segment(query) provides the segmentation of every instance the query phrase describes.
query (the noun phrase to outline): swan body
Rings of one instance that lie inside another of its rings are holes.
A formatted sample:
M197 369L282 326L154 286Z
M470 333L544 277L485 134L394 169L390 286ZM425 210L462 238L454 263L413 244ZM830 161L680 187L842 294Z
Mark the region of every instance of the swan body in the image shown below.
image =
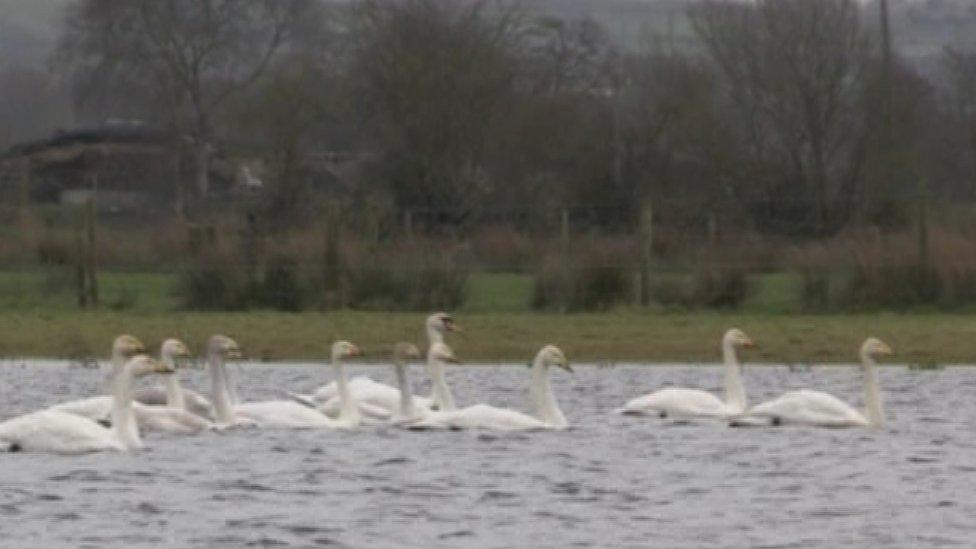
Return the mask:
M160 432L169 432L179 434L191 434L214 428L213 423L199 416L180 409L164 406L149 406L133 401L132 408L134 417L140 428L145 431ZM53 406L48 410L75 415L94 421L104 423L111 423L111 416L113 405L113 396L98 396Z
M128 360L113 381L112 427L108 428L88 418L57 410L47 409L14 418L0 424L0 439L8 450L70 454L80 454L101 451L132 451L140 449L142 445L132 406L132 385L135 377L155 373L170 373L170 367L145 356L138 356Z
M235 415L240 418L252 421L263 427L294 428L306 428L333 427L336 421L316 410L290 400L277 400L271 401L256 402L239 404L234 407Z
M722 348L725 365L725 402L706 390L679 388L666 388L629 400L618 412L633 415L643 415L720 418L726 418L741 415L747 408L746 394L741 380L740 367L737 356L737 348L754 346L752 340L741 330L734 328L727 331L722 340Z
M875 357L892 354L889 346L877 338L868 338L862 345L859 353L865 381L864 390L865 409L863 413L831 395L823 392L803 389L788 392L773 400L754 406L741 420L742 424L754 425L763 423L777 425L795 425L817 427L866 427L881 428L884 424L884 416L878 384Z
M125 451L126 447L122 443L109 429L86 417L51 409L46 409L16 417L0 424L0 438L7 446L8 451L44 452L62 454L81 454L102 451Z
M681 416L720 417L727 417L742 413L743 410L736 406L727 404L710 392L701 390L681 388L665 388L643 396L635 398L627 402L621 412L634 415L644 415L655 414L663 417L670 415Z
M530 391L535 410L535 416L512 410L483 404L479 404L459 409L430 412L420 419L409 424L411 429L487 429L505 431L543 429L566 429L568 422L558 406L551 389L548 371L551 365L573 372L560 348L550 345L541 349L534 359L532 369L533 379Z
M758 405L749 410L748 418L767 418L771 424L801 425L824 427L866 427L871 424L862 413L830 394L812 390L803 389L788 392L773 400Z

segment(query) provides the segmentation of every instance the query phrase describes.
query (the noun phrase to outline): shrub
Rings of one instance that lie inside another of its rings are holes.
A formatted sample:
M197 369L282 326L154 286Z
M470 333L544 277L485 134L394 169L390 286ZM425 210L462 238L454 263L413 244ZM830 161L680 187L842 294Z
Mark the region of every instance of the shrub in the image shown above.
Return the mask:
M585 310L604 310L633 300L634 295L632 253L629 257L620 250L626 248L590 241L579 245L571 263L567 265L560 254L548 254L541 259L536 270L532 304L534 308L568 311Z
M794 267L802 277L804 307L816 310L903 308L922 305L936 305L949 308L976 303L976 242L972 236L936 229L931 231L929 241L930 257L929 264L923 268L918 259L916 235L909 233L883 234L873 230L847 234L820 245L810 245L795 252Z
M711 308L738 308L741 304L751 293L746 271L738 266L707 264L697 270L694 279L694 285L693 302L699 306Z
M260 288L260 305L282 311L300 311L303 306L305 293L299 279L297 261L285 255L277 255L268 260L265 266Z
M177 289L183 308L197 310L234 310L245 309L249 304L248 296L249 290L246 278L227 255L212 253L198 258L196 262L181 273Z
M344 283L347 293L347 305L353 308L389 310L420 310L453 309L462 305L465 297L466 273L458 264L452 253L406 247L369 252L360 252L353 258L346 258Z

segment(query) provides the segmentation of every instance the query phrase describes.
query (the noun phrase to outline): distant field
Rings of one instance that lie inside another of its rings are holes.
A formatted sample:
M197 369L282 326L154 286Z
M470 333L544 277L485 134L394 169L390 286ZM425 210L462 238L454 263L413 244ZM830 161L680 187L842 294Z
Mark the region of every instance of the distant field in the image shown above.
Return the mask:
M652 314L644 312L624 311L600 314L460 313L456 316L466 331L449 339L459 356L466 361L527 361L538 347L549 342L561 345L575 361L688 362L718 360L718 340L726 328L738 325L754 337L760 348L745 355L746 361L778 363L854 362L860 339L873 334L888 340L898 353L893 361L904 363L976 363L976 322L972 317L944 314L898 315L894 314L813 316L699 313ZM122 332L133 333L153 346L169 335L183 337L197 351L209 335L220 332L235 336L252 357L260 359L324 359L330 342L338 338L351 339L376 358L384 357L393 342L404 339L423 343L423 314L370 312L304 313L295 314L266 312L232 313L195 313L83 312L63 311L41 312L0 312L0 356L35 356L76 358L106 355L112 337Z
M976 318L961 314L924 313L916 314L797 315L796 278L786 273L759 277L754 295L736 312L658 312L625 308L605 313L555 314L531 312L532 277L512 274L477 274L470 277L467 303L456 313L466 332L451 339L459 355L469 361L527 361L539 345L559 343L574 359L590 361L713 361L718 359L718 339L727 327L739 326L754 336L761 348L748 354L747 360L763 362L849 362L856 359L855 350L861 338L874 334L889 341L898 353L895 361L913 363L976 362ZM153 344L172 334L184 338L198 350L207 336L220 331L236 337L253 357L272 359L323 358L332 339L350 338L378 357L397 340L423 341L423 313L377 312L284 313L261 311L234 313L181 312L172 291L175 279L172 275L105 273L100 278L103 308L95 312L78 311L69 281L36 274L0 272L0 356L88 357L106 355L109 342L117 333L130 332Z

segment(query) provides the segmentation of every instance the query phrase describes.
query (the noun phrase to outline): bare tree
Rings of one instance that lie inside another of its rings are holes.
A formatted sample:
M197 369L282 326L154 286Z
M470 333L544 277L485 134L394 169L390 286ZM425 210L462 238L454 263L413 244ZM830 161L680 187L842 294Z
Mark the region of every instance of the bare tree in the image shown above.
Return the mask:
M976 193L976 51L962 51L950 48L945 48L944 61L948 74L957 117L964 127L970 151L969 155L972 183L972 190Z
M738 130L741 146L739 167L728 175L729 194L746 202L749 210L758 213L757 222L774 231L779 227L827 233L837 230L849 219L863 171L865 127L859 104L868 78L869 40L859 21L859 6L854 0L760 0L754 4L708 1L690 12L693 27L726 82L729 123Z
M352 73L356 80L361 113L370 123L369 147L381 156L376 179L386 182L400 207L431 209L447 213L451 221L463 219L478 202L490 180L486 174L483 157L488 127L510 93L516 76L513 50L519 40L520 22L514 10L486 2L450 3L431 0L375 1L357 3L356 34L358 47Z
M92 90L105 86L136 83L155 94L155 103L177 133L191 136L195 161L194 170L197 193L205 196L209 190L209 167L215 133L214 123L218 112L229 98L255 81L266 69L308 7L308 0L85 0L71 7L59 50L59 60L74 69L82 102Z

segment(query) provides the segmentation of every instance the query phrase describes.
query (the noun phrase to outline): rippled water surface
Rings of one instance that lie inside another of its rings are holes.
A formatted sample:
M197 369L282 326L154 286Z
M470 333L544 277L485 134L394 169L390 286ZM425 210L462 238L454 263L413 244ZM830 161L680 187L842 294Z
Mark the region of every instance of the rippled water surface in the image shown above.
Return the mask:
M557 395L574 429L563 432L504 434L484 432L404 432L388 427L367 427L357 432L241 430L188 437L148 434L147 451L134 455L97 454L79 457L24 454L0 455L0 547L376 547L380 548L509 547L976 547L976 368L918 372L892 367L881 372L889 426L884 430L731 429L716 423L635 419L610 413L628 398L667 384L719 389L721 370L715 367L618 367L611 369L578 367L574 376L553 372ZM98 391L103 376L99 371L56 365L0 362L0 418ZM744 379L753 402L799 386L817 387L860 404L860 380L854 368L820 368L800 373L772 367L747 368ZM528 373L524 367L474 367L452 371L449 378L460 403L484 402L523 407ZM279 388L309 390L331 377L328 368L306 365L243 365L237 373L237 388L246 400L275 398ZM387 380L386 369L360 366L352 370ZM191 384L203 381L203 372L191 372Z

